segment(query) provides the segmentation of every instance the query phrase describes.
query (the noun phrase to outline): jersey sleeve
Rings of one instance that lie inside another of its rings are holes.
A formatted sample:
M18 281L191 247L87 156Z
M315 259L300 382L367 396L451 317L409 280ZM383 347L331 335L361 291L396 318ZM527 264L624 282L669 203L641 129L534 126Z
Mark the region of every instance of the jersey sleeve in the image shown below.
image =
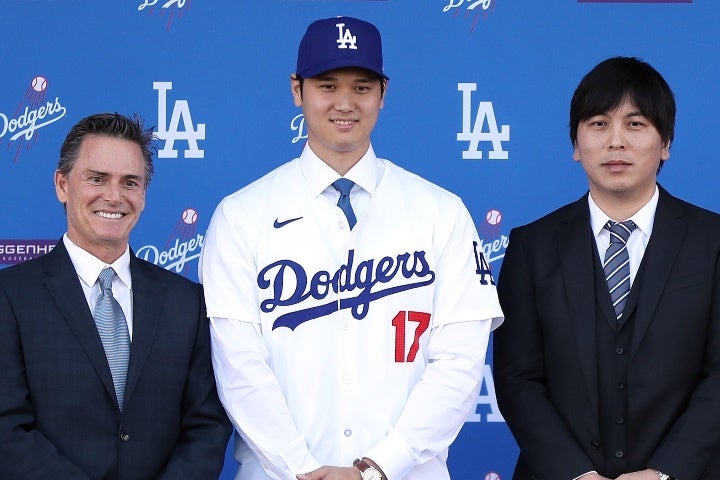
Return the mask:
M475 225L469 213L458 198L453 210L448 209L446 218L439 221L436 233L437 241L436 250L438 257L436 286L433 316L433 325L442 325L452 323L487 319L491 319L491 329L497 328L502 322L504 317L499 302L494 278L489 265L483 254Z
M236 319L253 323L260 323L255 274L256 270L255 263L247 238L240 226L240 222L243 212L233 202L232 197L228 197L219 204L212 217L205 237L199 262L199 278L204 287L208 317Z

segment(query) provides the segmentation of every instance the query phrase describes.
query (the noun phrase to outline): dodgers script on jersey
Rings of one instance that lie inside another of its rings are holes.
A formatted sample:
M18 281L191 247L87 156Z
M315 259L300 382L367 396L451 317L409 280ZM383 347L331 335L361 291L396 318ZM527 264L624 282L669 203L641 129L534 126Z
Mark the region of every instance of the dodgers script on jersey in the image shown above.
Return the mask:
M235 455L244 463L238 478L261 478L264 465L269 479L300 473L322 465L351 465L353 459L367 454L384 467L389 478L442 480L449 477L445 463L449 444L476 403L489 332L503 321L493 279L480 249L474 222L458 197L385 160L376 158L372 148L347 175L365 192L354 229L325 189L339 176L306 147L301 156L224 199L215 211L208 230L201 259L200 276L205 287L208 315L212 318L214 359L221 397L243 439ZM439 331L462 323L470 328L454 342L465 342L473 358L462 375L435 375L427 369L449 357ZM243 413L240 398L256 394L248 391L263 388L250 382L266 383L276 394L257 393L269 419L254 410ZM271 374L247 379L246 351L255 349ZM419 419L425 417L437 431L429 440L407 434L411 429L429 430ZM444 387L430 388L431 383L456 383L446 390L466 392L461 400L451 400ZM442 403L452 403L460 418L448 422ZM250 335L227 329L234 323L253 326ZM267 433L281 423L277 434ZM277 403L277 412L265 407Z

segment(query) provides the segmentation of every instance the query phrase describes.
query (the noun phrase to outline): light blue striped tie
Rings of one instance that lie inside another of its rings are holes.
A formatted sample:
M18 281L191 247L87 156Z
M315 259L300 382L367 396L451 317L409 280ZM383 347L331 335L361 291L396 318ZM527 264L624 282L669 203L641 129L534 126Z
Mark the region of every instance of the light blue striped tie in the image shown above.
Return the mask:
M94 315L96 326L102 342L113 379L114 386L120 411L123 412L126 379L128 367L130 348L130 342L127 323L121 307L114 297L112 291L112 282L116 275L112 267L106 267L101 272L98 279L102 293L97 298Z
M630 277L629 256L627 249L627 242L632 232L636 227L633 221L629 220L621 223L610 221L603 227L610 232L610 243L606 252L603 267L612 302L618 323L622 323L623 310L631 287Z
M332 183L332 186L341 193L337 205L344 213L348 221L351 230L356 225L356 218L350 200L349 194L355 183L350 180L345 178L341 178Z

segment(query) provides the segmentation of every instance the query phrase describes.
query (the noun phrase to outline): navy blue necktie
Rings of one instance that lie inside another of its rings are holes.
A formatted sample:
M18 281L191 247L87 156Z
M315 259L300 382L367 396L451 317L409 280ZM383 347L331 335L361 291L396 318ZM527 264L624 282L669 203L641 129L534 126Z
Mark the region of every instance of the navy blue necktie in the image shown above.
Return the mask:
M351 230L356 225L356 218L350 202L349 194L355 183L350 180L345 178L341 178L332 183L332 186L341 193L337 205L344 213L348 221Z
M629 255L627 249L627 242L632 232L636 227L633 221L629 220L623 223L610 221L603 227L610 232L610 244L606 252L603 267L617 321L622 324L621 320L627 297L631 287L630 278Z
M120 412L124 407L124 396L130 349L130 342L127 322L120 306L112 292L112 282L117 273L110 267L106 267L101 272L98 279L102 293L97 298L94 314L95 321L105 352L112 376Z

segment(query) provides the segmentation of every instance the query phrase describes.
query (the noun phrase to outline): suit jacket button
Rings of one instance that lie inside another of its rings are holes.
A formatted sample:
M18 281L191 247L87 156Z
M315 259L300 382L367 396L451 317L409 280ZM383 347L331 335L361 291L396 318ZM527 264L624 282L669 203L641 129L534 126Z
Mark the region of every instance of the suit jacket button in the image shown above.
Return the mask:
M619 450L615 452L615 456L618 458L623 458L624 456L624 452L621 450Z
M120 433L120 440L123 442L127 442L130 440L130 436L129 433L123 431L123 432Z
M600 448L600 443L594 440L590 442L590 446L595 450L599 450Z

